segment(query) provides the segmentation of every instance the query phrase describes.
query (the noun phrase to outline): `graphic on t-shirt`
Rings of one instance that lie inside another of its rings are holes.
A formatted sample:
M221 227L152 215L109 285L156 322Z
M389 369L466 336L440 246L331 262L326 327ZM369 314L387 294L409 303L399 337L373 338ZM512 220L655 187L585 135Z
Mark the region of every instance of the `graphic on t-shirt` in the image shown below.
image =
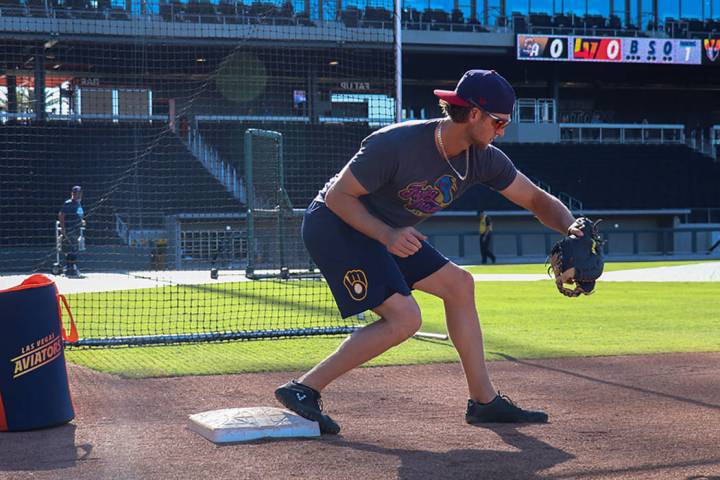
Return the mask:
M404 201L404 207L416 216L423 216L430 215L446 207L454 200L457 189L457 181L455 177L451 175L443 175L435 181L432 185L428 185L428 181L420 182L414 182L398 192L399 197Z
M345 275L343 279L343 283L352 298L357 301L362 301L367 295L368 280L363 270L349 270Z

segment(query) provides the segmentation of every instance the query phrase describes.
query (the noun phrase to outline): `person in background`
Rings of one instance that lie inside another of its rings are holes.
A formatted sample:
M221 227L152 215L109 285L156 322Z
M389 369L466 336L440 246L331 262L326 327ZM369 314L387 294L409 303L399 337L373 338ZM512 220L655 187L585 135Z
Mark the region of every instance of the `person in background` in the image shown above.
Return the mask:
M489 257L494 265L496 262L496 258L491 250L492 230L492 219L483 211L480 212L479 230L480 248L482 260L482 264L486 264Z
M707 250L706 254L709 255L713 252L713 250L719 246L720 244L720 239L719 239Z
M62 241L62 251L65 255L65 259L64 272L66 276L78 277L81 274L77 265L78 253L80 250L80 243L84 242L83 233L83 229L85 226L84 211L81 202L83 193L82 187L75 185L71 191L71 197L65 201L61 207L58 215L60 234Z

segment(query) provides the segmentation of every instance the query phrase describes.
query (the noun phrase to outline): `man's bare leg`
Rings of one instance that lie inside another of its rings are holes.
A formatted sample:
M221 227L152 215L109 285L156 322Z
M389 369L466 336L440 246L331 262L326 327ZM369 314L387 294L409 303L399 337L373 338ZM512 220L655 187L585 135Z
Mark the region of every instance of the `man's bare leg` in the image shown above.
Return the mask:
M483 339L474 297L474 282L471 274L450 262L434 273L415 284L414 288L437 296L443 300L445 308L447 326L449 335L460 357L463 369L467 380L470 398L482 403L488 403L496 397L497 393L490 380L485 361Z
M308 372L297 380L319 392L334 380L350 370L359 366L409 338L420 329L421 321L420 310L412 296L406 296L399 294L394 294L373 311L381 317L379 320L356 331L341 344L338 349Z

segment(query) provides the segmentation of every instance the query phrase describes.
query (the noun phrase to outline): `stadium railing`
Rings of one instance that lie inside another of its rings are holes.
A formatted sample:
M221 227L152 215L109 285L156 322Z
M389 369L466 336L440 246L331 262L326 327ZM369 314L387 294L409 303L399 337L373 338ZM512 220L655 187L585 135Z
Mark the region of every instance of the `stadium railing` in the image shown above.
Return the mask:
M610 124L588 123L560 123L561 142L574 143L630 143L653 144L685 144L685 126L680 124Z
M704 255L711 244L712 234L720 230L719 226L698 226L683 228L634 229L627 230L603 229L603 236L607 241L604 248L604 254L608 256L645 256ZM508 231L494 231L495 252L498 257L520 259L525 256L535 258L545 256L554 242L558 240L559 234L550 230L544 231L518 230ZM468 260L479 256L479 233L475 230L428 233L428 241L435 246L441 245L443 252L451 258Z

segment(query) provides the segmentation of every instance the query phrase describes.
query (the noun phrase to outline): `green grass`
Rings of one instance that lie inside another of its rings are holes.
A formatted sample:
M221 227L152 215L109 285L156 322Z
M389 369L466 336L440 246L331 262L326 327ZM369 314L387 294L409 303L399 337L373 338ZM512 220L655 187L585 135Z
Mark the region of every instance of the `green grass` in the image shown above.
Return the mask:
M592 296L569 299L558 294L550 281L535 282L480 282L476 284L476 300L481 316L488 359L493 360L508 355L518 358L538 358L679 352L720 351L720 283L603 283ZM66 354L69 361L102 371L134 377L248 372L308 369L335 349L342 340L339 336L265 341L256 341L136 348L92 349L69 349ZM280 311L296 308L332 315L333 306L327 296L317 296L304 304L304 292L298 290L292 302L270 293L265 301L260 301L260 293L251 289L255 282L204 288L205 296L193 297L194 305L183 305L187 287L175 287L169 292L164 289L144 290L143 316L162 314L164 323L170 322L170 317L190 309L198 315L228 319L250 305L262 305L269 308L280 300ZM457 355L449 342L410 340L375 359L369 365L396 365L456 361ZM445 332L443 307L439 299L417 292L424 319L423 331ZM135 291L98 294L84 294L69 296L79 306L91 295L109 295L113 299L131 300L130 295L141 295ZM101 299L95 296L95 317L111 322L115 311L101 312ZM132 331L146 331L140 324L138 315ZM177 325L192 327L191 315ZM114 327L117 334L128 334L120 327ZM168 299L174 310L166 311Z
M538 274L547 272L547 267L543 264L496 264L492 265L481 265L465 266L465 268L472 273L479 274ZM605 263L604 271L616 271L632 269L651 268L686 265L701 263L700 261L648 261L644 262L609 262Z

